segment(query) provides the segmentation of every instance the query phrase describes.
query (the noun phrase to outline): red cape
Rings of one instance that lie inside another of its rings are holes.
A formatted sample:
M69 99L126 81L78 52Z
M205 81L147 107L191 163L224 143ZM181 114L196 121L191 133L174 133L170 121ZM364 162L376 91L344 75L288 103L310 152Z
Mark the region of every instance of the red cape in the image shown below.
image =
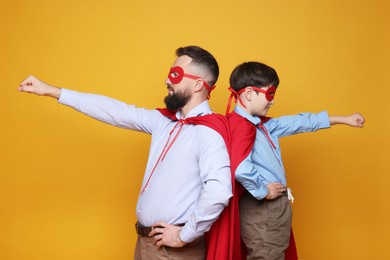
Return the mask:
M223 211L218 219L214 223L206 235L207 247L207 260L246 260L246 249L241 240L240 231L239 206L239 200L244 192L244 188L239 183L235 181L235 171L238 166L248 155L252 149L256 134L256 130L255 126L244 118L233 112L225 117L218 114L212 114L189 118L184 121L189 124L198 124L207 126L218 132L223 138L230 155L232 178L232 186L233 196L228 205ZM298 260L293 234L291 231L290 245L286 252L285 260ZM174 121L178 120L173 112L166 109L156 109L166 116ZM232 141L230 136L236 137Z
M228 118L229 124L230 134L235 137L231 139L231 166L232 174L235 174L235 172L240 163L247 157L252 150L254 143L256 135L256 127L249 121L243 117L234 112L233 112L225 116ZM297 251L292 229L291 228L290 243L285 253L285 260L298 260ZM262 122L266 122L271 118L267 117L261 117Z

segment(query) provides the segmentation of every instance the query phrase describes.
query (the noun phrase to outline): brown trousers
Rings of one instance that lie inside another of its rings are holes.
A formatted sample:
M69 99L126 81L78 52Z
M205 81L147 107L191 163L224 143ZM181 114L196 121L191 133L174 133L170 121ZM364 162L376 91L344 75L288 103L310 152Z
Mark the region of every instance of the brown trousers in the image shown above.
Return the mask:
M153 238L138 236L134 257L135 260L204 260L206 255L206 250L205 241L204 237L201 237L192 242L187 244L181 248L173 248L164 246L159 249L153 243Z
M241 236L247 247L248 255L247 260L257 259L255 260L284 260L285 256L285 251L289 245L292 217L292 208L287 196L285 195L273 200L257 200L248 192L246 192L240 201Z

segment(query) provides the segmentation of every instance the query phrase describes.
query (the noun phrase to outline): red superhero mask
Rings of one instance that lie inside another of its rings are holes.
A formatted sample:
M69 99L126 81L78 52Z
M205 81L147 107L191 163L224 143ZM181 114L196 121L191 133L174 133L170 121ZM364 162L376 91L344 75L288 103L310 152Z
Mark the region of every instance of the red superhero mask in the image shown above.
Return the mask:
M231 91L231 94L229 98L227 108L225 114L229 114L232 98L234 98L235 102L239 101L244 108L246 108L246 107L243 103L239 95L245 91L246 87L241 89L240 90L236 92L233 88L229 87L229 91ZM274 98L277 87L275 86L271 86L266 90L263 89L258 87L252 86L247 86L250 87L254 90L262 93L265 94L267 101L271 102Z
M274 99L275 94L277 87L275 86L271 86L266 90L253 86L249 86L256 91L260 92L264 94L265 94L266 99L270 102Z
M192 75L184 73L184 72L183 68L179 66L175 66L170 69L168 76L169 80L174 84L177 84L181 82L183 78L184 77L185 77L193 79L202 79L205 87L209 92L215 88L215 84L213 87L211 87L207 84L205 80L204 80L199 76Z

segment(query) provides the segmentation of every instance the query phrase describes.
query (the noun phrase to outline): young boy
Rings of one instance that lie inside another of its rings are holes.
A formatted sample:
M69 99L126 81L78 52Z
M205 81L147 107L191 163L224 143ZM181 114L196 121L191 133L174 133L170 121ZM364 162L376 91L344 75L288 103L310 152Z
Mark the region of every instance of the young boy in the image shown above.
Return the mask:
M289 200L293 199L290 190L286 188L286 179L278 138L304 132L311 132L329 127L336 124L343 124L355 127L363 127L365 119L358 113L346 116L329 116L326 111L317 114L305 113L277 118L269 118L265 117L273 101L279 82L278 75L274 69L264 64L257 62L246 62L236 67L230 77L230 90L232 94L229 100L227 111L228 113L232 97L238 102L233 112L227 115L231 129L232 155L231 161L235 161L234 154L241 154L245 153L236 165L232 165L236 180L245 188L244 194L240 199L241 236L246 245L248 259L264 259L268 260L285 258L285 251L289 245L292 219L292 212Z

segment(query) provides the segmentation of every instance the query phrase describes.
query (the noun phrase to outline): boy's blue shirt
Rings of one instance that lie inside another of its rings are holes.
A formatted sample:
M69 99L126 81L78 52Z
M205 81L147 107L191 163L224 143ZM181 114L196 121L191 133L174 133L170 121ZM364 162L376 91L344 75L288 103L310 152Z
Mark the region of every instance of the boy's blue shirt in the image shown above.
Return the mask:
M287 186L285 171L283 165L279 141L280 137L292 135L305 132L313 132L321 129L330 127L328 113L324 111L316 114L312 113L304 113L288 116L283 116L279 118L271 118L263 123L260 117L250 115L243 109L236 105L234 112L245 118L253 124L257 126L261 124L266 128L268 135L275 147L272 146L263 130L257 127L256 134L256 139L252 150L248 157L240 163L235 172L235 178L257 199L262 199L268 194L267 184L273 182L279 182Z

